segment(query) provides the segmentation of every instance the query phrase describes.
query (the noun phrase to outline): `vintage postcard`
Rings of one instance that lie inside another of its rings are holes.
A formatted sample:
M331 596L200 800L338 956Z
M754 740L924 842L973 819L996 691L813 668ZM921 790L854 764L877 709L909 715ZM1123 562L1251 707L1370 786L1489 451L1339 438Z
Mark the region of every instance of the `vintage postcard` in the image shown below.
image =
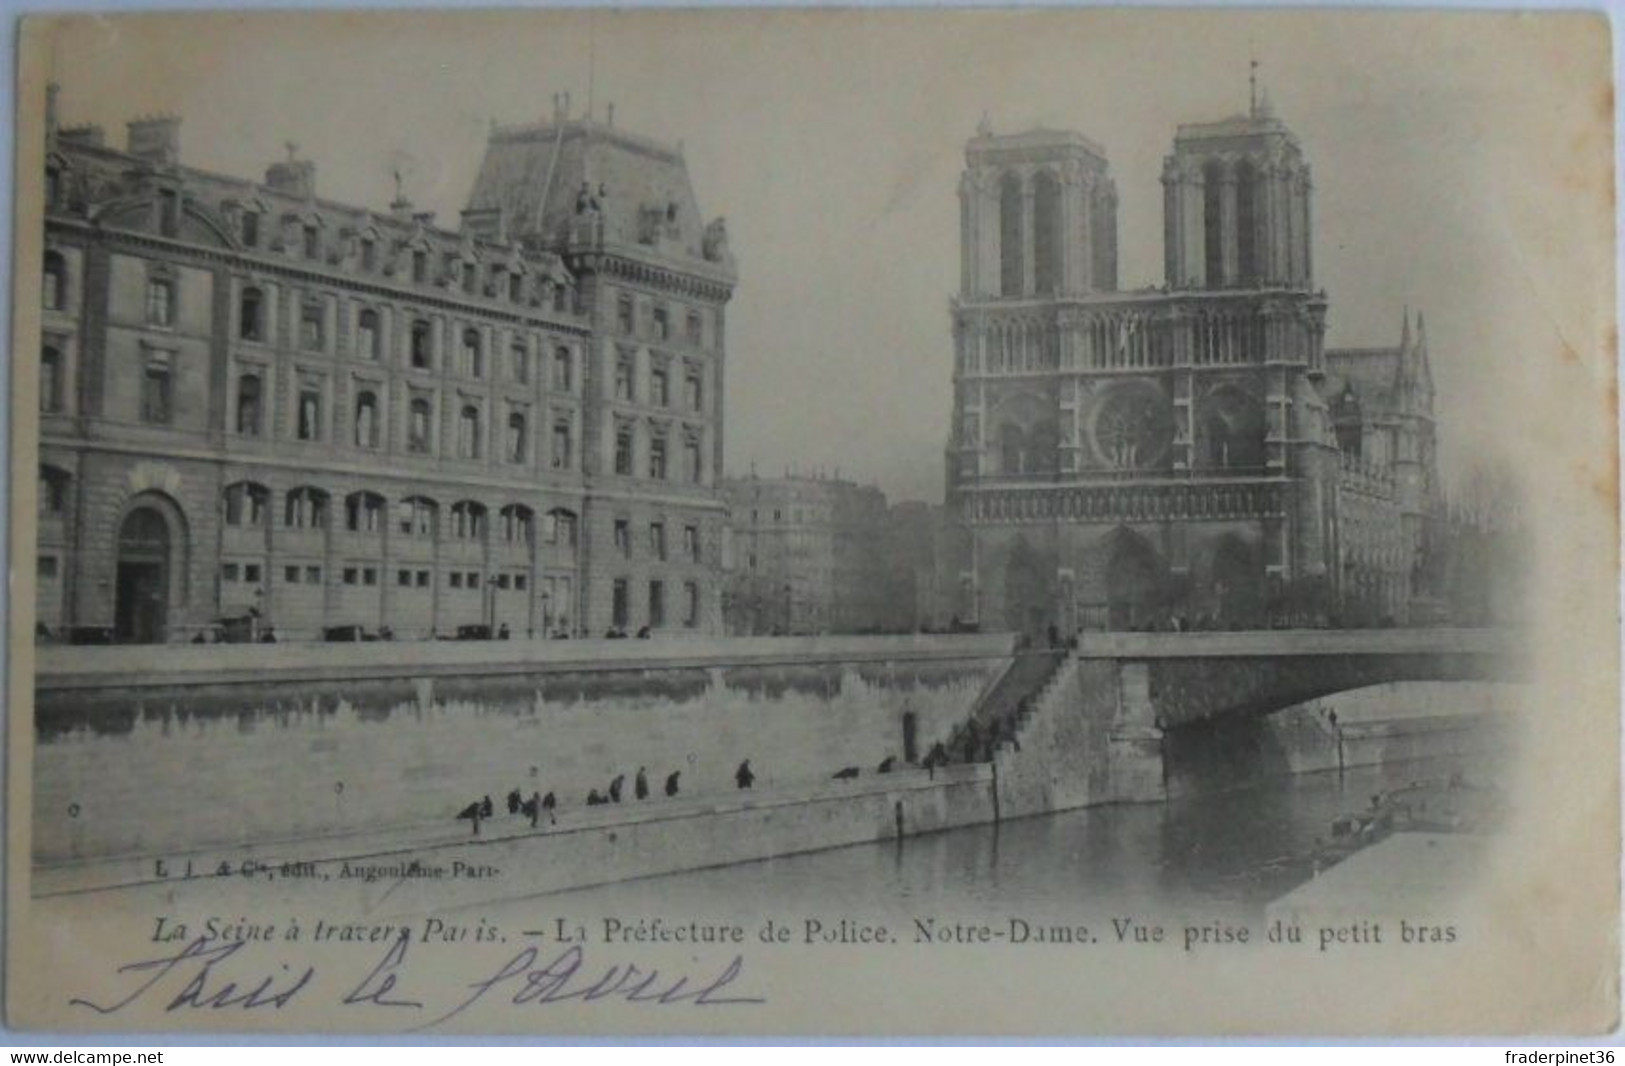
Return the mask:
M545 12L207 13L30 18L22 27L15 213L6 996L9 1025L67 1031L1094 1036L1600 1034L1615 1028L1619 1001L1619 583L1612 59L1605 17L1547 12L578 10Z

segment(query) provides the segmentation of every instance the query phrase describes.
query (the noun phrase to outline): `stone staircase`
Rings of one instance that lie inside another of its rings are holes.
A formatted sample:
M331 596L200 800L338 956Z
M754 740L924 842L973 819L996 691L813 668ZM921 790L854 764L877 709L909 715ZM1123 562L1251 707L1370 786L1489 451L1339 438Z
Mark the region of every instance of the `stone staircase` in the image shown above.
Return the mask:
M1061 650L1017 651L1010 667L978 703L967 720L953 732L946 746L950 762L990 762L996 747L1015 740L1036 703L1049 691L1068 655Z

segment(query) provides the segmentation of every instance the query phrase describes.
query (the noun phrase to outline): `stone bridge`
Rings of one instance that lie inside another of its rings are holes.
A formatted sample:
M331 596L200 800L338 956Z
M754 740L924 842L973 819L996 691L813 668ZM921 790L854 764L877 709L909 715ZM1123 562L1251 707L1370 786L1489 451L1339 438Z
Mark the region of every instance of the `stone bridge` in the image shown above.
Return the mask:
M1166 734L1205 723L1244 722L1329 694L1395 681L1517 680L1528 671L1517 632L1480 629L1393 629L1389 630L1296 630L1229 632L1087 634L1032 703L1033 715L1024 727L1019 747L1009 746L997 755L1002 809L1009 816L1105 802L1160 800L1166 796Z
M1086 635L1075 656L1083 661L1111 661L1119 674L1119 721L1174 729L1222 715L1265 714L1330 694L1393 681L1517 680L1524 666L1515 633L1501 629L1391 629L1387 630L1306 630Z

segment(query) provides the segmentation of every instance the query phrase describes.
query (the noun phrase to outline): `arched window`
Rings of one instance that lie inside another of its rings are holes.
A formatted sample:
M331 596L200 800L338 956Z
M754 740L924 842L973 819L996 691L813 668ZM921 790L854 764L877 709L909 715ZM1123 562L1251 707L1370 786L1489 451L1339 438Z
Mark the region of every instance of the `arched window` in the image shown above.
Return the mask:
M378 494L362 491L348 495L345 500L345 514L346 530L353 533L378 533L383 529L385 499Z
M432 538L435 532L437 504L427 497L415 496L404 499L399 509L398 531L405 536L423 538Z
M239 337L244 340L257 341L265 341L265 301L263 291L255 287L247 287L242 290L239 300Z
M356 352L358 358L373 361L379 358L379 315L375 310L363 309L358 316Z
M482 540L485 534L486 507L474 501L459 501L452 506L452 534L455 538L465 540Z
M1205 280L1208 287L1216 287L1224 284L1223 257L1222 196L1223 174L1221 165L1215 160L1207 163L1203 169L1204 188L1203 193L1204 249Z
M459 415L458 452L459 457L465 459L478 459L481 453L481 424L479 407L470 403L462 407Z
M1034 183L1034 208L1033 239L1035 263L1034 289L1038 294L1051 295L1060 290L1062 240L1059 184L1053 174L1044 170L1038 174Z
M1201 425L1204 463L1210 467L1230 469L1258 469L1264 466L1265 421L1262 407L1254 398L1238 389L1225 387L1215 391L1202 405Z
M327 521L328 493L316 488L305 486L290 490L285 499L284 525L288 528L301 528L318 529L325 528Z
M63 256L55 250L45 252L42 299L45 310L64 310L66 306L66 264Z
M562 345L555 348L553 356L552 387L556 390L562 392L569 392L572 388L572 359L570 349Z
M432 428L432 413L430 400L425 397L415 397L410 401L407 431L407 451L416 454L427 454L431 451Z
M42 345L40 364L39 399L39 408L42 413L53 413L63 410L64 372L63 357L60 348L53 344Z
M377 448L379 441L379 432L378 403L376 395L371 390L363 390L357 394L355 405L355 446L362 448Z
M543 530L545 542L551 545L575 546L577 538L577 519L575 514L567 509L555 508L545 515Z
M480 331L475 328L468 328L462 332L463 372L470 377L479 378L484 376L483 349Z
M238 378L236 413L236 433L246 436L257 436L261 434L263 402L263 386L261 377L256 373L243 373Z
M521 464L526 463L528 452L528 439L527 420L524 413L516 411L509 414L508 423L507 458L510 463Z
M229 485L224 489L225 522L228 527L260 527L264 525L267 506L270 495L269 489L256 483L244 481Z
M1238 280L1243 284L1251 285L1257 282L1261 273L1257 252L1257 214L1255 208L1255 197L1257 186L1255 170L1249 161L1243 160L1237 167L1235 179L1236 199L1236 227Z
M531 543L533 532L533 512L527 507L517 504L511 504L504 507L500 512L503 540L509 544L527 545Z
M1019 296L1024 292L1023 195L1019 175L1007 173L1000 182L1000 265L1001 293L1006 296Z
M410 337L410 358L412 369L432 369L432 327L430 321L419 319L413 322Z

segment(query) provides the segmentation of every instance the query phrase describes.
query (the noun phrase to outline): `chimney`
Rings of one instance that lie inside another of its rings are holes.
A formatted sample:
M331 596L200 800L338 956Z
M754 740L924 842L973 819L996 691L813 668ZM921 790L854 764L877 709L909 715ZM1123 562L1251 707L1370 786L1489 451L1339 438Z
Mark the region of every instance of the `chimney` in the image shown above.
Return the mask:
M82 125L80 126L61 128L58 132L58 142L63 142L97 148L105 147L105 131L100 125Z
M156 166L169 167L177 165L179 160L179 132L181 121L177 116L160 115L135 119L127 123L127 152Z
M288 156L287 160L271 164L266 171L265 184L274 190L307 199L315 197L315 179L316 167L314 161L297 159L298 144L290 141L286 145Z

